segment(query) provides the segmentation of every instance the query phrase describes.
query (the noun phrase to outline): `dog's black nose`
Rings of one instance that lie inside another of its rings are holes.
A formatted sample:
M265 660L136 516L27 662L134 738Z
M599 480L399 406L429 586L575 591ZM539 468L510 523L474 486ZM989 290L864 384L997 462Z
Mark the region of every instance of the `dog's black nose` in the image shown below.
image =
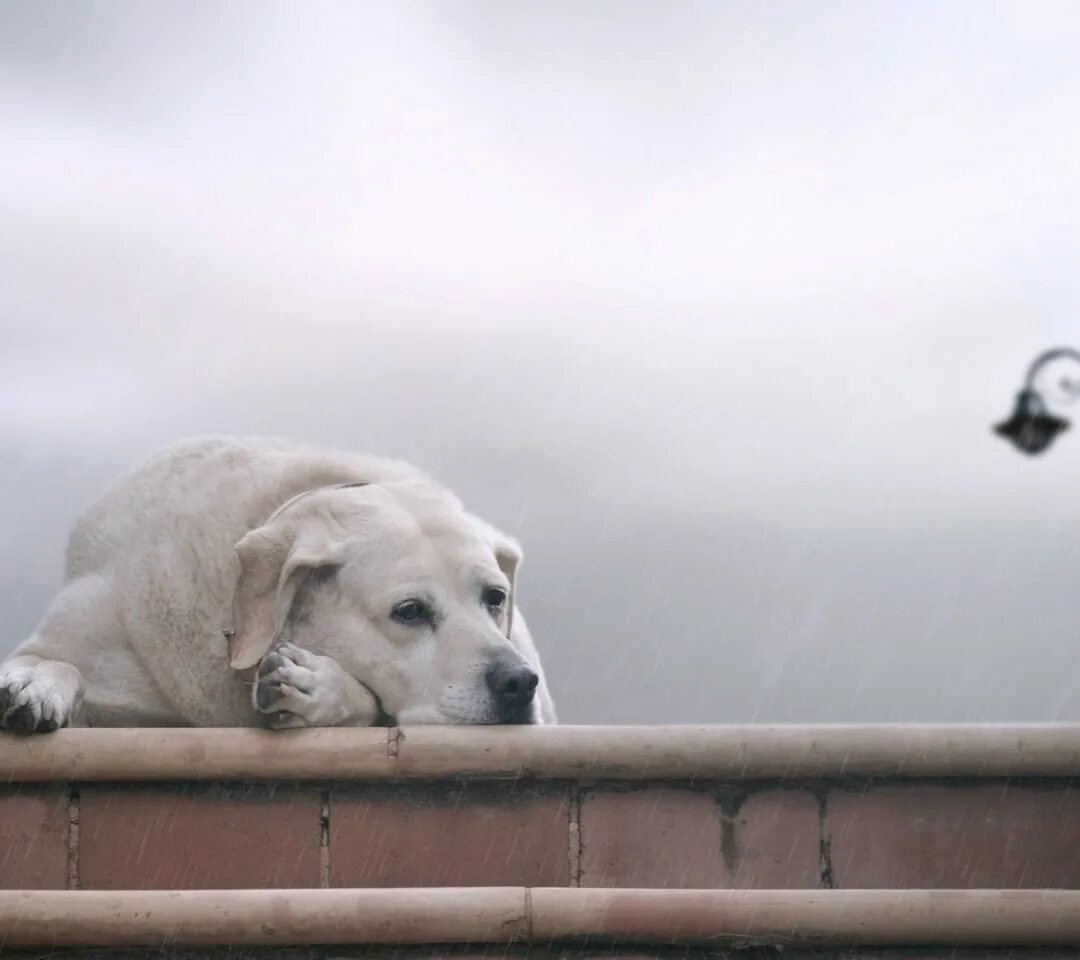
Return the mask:
M529 723L531 706L539 680L538 675L526 664L519 660L498 660L490 666L485 676L487 685L492 694L498 721L502 723Z

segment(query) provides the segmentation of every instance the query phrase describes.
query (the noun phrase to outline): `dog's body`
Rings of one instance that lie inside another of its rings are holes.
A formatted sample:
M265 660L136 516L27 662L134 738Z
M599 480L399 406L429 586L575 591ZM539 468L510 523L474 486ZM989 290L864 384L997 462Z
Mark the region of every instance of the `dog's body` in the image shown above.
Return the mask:
M181 443L155 456L111 489L74 527L68 550L64 587L35 631L0 668L0 727L23 732L46 731L70 723L100 726L188 725L215 726L367 725L390 718L402 723L555 722L554 710L532 639L513 599L513 582L520 553L515 543L464 511L456 498L406 464L261 439L246 441L210 438Z

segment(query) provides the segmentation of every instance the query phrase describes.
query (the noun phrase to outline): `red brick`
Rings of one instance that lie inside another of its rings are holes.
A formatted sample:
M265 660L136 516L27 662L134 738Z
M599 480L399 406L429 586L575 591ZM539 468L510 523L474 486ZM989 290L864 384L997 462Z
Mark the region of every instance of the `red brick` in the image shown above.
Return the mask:
M673 789L656 788L622 792L586 793L581 802L581 885L617 887L720 887L725 874L722 851L724 832L715 798L705 793Z
M788 888L811 889L821 885L821 810L817 798L804 791L777 789L754 793L742 804L734 818L735 830L731 858L732 875L731 886L739 888L776 889Z
M647 788L630 791L600 791L584 795L581 806L582 886L686 888L776 887L815 888L820 880L820 815L817 801L812 795L796 790L764 791L749 795L733 813L724 812L716 798L707 793L671 788Z
M191 788L145 787L87 787L81 792L79 876L82 889L199 889L319 887L320 853L320 800L317 790L207 786Z
M0 889L64 889L67 885L67 872L69 821L69 799L66 789L48 788L4 788L0 793Z
M523 788L517 784L432 784L403 787L372 787L334 790L330 800L330 883L337 887L514 886L561 886L569 883L569 806L562 788Z
M827 799L826 828L830 843L832 874L835 886L853 888L1080 888L1080 795L1070 790L997 785L947 786L909 786L871 788L863 792L832 791Z

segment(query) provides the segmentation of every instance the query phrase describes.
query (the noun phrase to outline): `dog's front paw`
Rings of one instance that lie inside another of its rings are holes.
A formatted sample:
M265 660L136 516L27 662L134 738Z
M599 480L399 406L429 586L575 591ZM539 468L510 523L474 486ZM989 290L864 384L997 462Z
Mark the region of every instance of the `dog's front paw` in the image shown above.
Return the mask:
M370 691L348 674L331 658L320 656L287 643L281 645L263 659L258 669L254 691L255 708L273 729L285 729L308 726L365 725L372 723L378 714L378 703Z
M7 670L0 670L0 729L19 734L46 733L67 725L71 715L71 707L60 690L47 676L42 676L34 668L19 667Z

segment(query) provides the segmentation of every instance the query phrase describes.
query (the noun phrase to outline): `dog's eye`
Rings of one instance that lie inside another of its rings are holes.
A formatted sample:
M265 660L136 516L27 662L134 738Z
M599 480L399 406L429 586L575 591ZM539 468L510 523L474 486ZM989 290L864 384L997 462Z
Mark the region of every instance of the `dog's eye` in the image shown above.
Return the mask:
M482 596L482 600L485 605L491 609L496 610L501 609L507 599L506 591L497 587L489 587L484 589Z
M401 602L393 608L392 617L402 623L413 625L431 621L431 609L422 601L415 599L410 599Z

